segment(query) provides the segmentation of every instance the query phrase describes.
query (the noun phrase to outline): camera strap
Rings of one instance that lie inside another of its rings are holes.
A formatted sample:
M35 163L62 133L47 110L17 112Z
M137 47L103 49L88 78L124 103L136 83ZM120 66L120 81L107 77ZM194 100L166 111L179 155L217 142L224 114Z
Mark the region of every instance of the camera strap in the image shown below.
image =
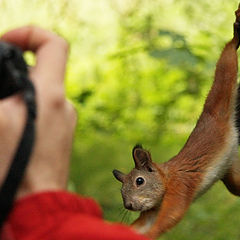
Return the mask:
M35 92L34 87L28 76L27 66L22 56L22 52L17 48L11 45L1 42L0 45L0 99L11 96L16 93L21 93L27 109L27 116L25 125L24 130L14 156L12 162L5 179L1 187L0 192L0 229L4 223L7 218L9 213L12 209L15 198L16 193L24 175L24 173L29 161L34 144L35 134L35 127L36 111Z

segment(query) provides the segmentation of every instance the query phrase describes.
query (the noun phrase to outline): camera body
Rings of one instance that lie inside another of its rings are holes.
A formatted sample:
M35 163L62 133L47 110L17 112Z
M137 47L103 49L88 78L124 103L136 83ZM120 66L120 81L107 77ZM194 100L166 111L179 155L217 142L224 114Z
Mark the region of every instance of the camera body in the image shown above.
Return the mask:
M26 64L24 59L22 55L22 51L17 47L11 44L1 41L0 42L0 79L1 83L0 92L0 99L2 99L10 96L22 90L26 87L26 80L28 73L27 65Z

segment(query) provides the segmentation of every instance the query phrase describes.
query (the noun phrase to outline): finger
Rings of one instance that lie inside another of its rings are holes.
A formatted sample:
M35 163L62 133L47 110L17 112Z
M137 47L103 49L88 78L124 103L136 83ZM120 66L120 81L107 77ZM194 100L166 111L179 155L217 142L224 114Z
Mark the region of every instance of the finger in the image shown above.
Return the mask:
M28 50L32 51L36 54L37 62L33 72L33 76L34 80L45 86L50 84L62 84L63 80L64 80L65 70L68 52L68 46L65 40L61 38L53 33L34 26L28 26L13 30L3 35L1 39L8 42L12 43L20 47L24 50Z
M4 131L11 125L12 125L12 128L18 129L19 123L21 126L19 129L22 129L24 121L26 114L26 108L23 101L22 97L18 94L11 97L7 98L2 101L0 101L0 129ZM14 116L18 116L18 118L14 120ZM9 125L10 121L12 124Z

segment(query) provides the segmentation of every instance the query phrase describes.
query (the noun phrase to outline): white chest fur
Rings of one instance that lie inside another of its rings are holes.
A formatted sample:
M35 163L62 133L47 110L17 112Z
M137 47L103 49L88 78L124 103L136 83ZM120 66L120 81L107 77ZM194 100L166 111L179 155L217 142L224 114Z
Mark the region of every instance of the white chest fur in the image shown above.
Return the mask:
M212 159L203 177L203 180L196 194L195 198L197 198L207 191L216 181L222 179L222 178L226 173L229 168L230 168L235 157L238 152L238 142L237 131L235 127L236 126L232 126L225 142L225 146L221 149L219 149L219 153L216 155L215 159Z

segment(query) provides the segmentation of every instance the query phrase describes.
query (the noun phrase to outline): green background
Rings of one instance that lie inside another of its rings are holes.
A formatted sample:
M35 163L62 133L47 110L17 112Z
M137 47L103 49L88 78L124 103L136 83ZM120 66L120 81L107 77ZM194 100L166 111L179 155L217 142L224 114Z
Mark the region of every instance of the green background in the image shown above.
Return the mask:
M115 168L128 173L133 166L130 149L137 143L142 143L144 147L150 150L154 161L159 162L166 161L180 150L194 126L202 109L203 104L213 79L215 64L222 48L232 35L232 25L234 21L234 11L238 6L238 1L213 0L65 0L0 0L0 27L2 33L10 29L25 25L34 24L56 32L70 43L70 53L66 76L66 95L71 99L78 111L79 116L72 157L69 189L83 195L93 197L101 204L106 219L110 221L122 221L129 224L137 215L123 210L119 184L113 177L111 172ZM183 220L172 230L160 239L170 239L213 240L240 239L240 199L229 193L220 182L193 204ZM34 57L28 53L26 57L30 63L34 64Z

